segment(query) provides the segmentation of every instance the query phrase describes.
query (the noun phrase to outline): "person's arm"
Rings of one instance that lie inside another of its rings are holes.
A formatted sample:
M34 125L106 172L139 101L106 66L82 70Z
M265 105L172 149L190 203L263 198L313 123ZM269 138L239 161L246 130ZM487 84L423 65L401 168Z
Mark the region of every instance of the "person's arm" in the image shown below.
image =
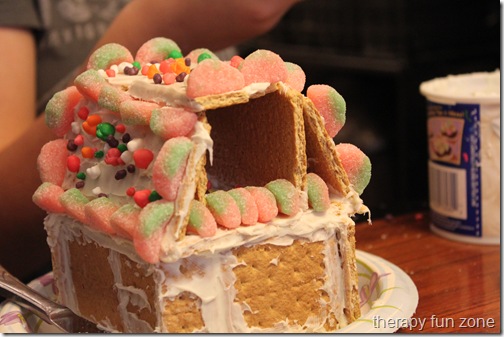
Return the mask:
M31 197L35 189L41 183L36 166L36 159L42 145L52 138L51 132L45 125L42 117L36 121L35 115L36 57L34 37L29 30L10 28L0 28L0 45L9 47L3 48L1 59L0 76L0 152L0 263L18 277L24 280L31 278L49 267L50 256L42 221L45 213L32 203Z
M0 74L0 152L11 142L22 134L31 124L35 118L36 75L35 66L36 54L34 37L32 33L28 30L13 28L0 28L0 46L5 46L2 50Z
M134 54L142 44L151 38L159 36L169 38L176 42L185 54L196 48L206 48L216 51L242 42L265 33L275 25L290 7L300 0L152 0L134 0L123 9L106 32L98 42L97 47L110 42L115 42L123 45Z

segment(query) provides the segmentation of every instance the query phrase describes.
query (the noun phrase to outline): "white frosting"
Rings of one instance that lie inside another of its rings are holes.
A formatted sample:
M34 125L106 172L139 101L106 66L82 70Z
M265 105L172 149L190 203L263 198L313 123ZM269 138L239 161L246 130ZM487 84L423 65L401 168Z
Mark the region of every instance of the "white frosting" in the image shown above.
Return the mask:
M159 291L154 307L163 308L166 301L170 301L184 292L192 294L201 300L201 312L206 330L198 332L322 332L325 319L310 318L307 322L281 322L272 329L261 329L247 326L243 315L244 311L249 310L247 303L241 305L235 302L236 291L234 285L236 277L232 270L240 263L231 252L232 248L262 244L270 244L284 246L291 245L294 240L301 239L311 242L326 242L331 238L337 241L335 245L327 244L324 251L327 278L322 288L329 296L329 303L320 303L331 307L335 317L343 327L347 322L342 309L350 304L344 302L344 270L342 266L345 260L344 249L337 251L337 246L348 247L347 228L353 224L350 214L367 209L355 192L350 192L347 198L335 199L329 211L323 215L311 211L301 212L292 218L278 217L273 222L229 230L219 229L215 237L203 238L196 236L189 236L175 244L175 249L182 258L146 267L150 273L155 273ZM64 215L52 214L46 218L45 225L49 235L48 240L62 270L55 270L62 301L74 310L78 311L78 305L73 285L69 262L68 243L74 240L81 242L96 242L101 246L111 249L108 260L112 270L119 303L118 311L126 323L127 331L150 331L155 328L140 319L135 314L125 311L128 303L140 308L154 310L148 302L144 290L123 285L121 275L119 254L124 254L134 263L146 265L137 255L131 242L120 238L112 237L82 225L77 221ZM191 265L194 272L189 275L182 275L180 266L183 264ZM106 319L99 324L112 332L117 329ZM157 332L167 332L162 323L162 318L158 317ZM278 260L271 263L278 264Z

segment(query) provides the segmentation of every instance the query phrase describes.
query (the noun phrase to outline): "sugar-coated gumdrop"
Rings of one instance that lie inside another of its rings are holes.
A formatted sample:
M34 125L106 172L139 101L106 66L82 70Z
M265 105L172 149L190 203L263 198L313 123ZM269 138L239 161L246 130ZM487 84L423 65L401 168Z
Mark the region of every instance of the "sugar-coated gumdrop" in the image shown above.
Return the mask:
M102 69L104 70L109 68L109 67L114 64L118 65L123 62L133 63L133 57L128 49L121 45L116 43L110 43L102 46L95 50L91 55L88 61L87 65L87 69L93 69L97 70Z
M176 137L185 136L189 134L192 130L197 121L197 116L195 113L187 111L182 108L170 107L162 107L164 108L157 109L153 111L150 121L150 127L153 132L165 140Z
M299 65L289 62L285 62L285 63L287 70L287 78L285 82L288 85L295 90L301 92L304 88L306 80L306 76L303 70Z
M107 81L94 69L89 69L77 76L74 81L74 84L78 90L82 95L95 102L97 102L101 91L104 86L108 85Z
M334 138L344 125L346 118L346 103L343 97L333 88L327 85L310 85L307 90L307 96L313 103L324 119L324 125L330 137Z
M280 213L290 216L294 215L299 212L300 208L300 199L299 192L291 182L285 179L278 179L268 183L265 187L271 192L272 192L276 199L278 208Z
M210 56L210 58L215 60L219 60L218 56L216 56L213 52L206 48L199 48L191 51L190 53L186 55L186 58L188 58L191 60L191 64L195 66L198 62L198 58L200 57L200 55L204 53Z
M172 40L167 38L161 37L157 37L147 41L140 47L135 56L135 61L136 61L142 64L149 63L158 63L169 57L170 54L174 51L180 52L179 46Z
M121 117L123 123L127 125L149 125L151 117L151 115L154 110L159 108L159 104L148 102L136 100L126 100L119 105L119 110Z
M279 55L269 50L259 49L248 55L240 65L239 68L244 77L245 85L248 85L252 83L263 82L268 82L273 83L286 81L288 77L288 73L286 65Z
M49 101L46 106L45 113L45 117L46 125L54 132L56 136L61 137L65 135L71 128L71 124L74 120L74 110L76 106L82 98L82 96L75 86L71 86L55 94Z
M321 177L314 173L307 173L307 190L308 200L309 206L317 212L322 212L327 210L330 206L329 190L326 184Z
M152 179L156 191L165 199L169 201L175 200L187 163L188 158L193 148L193 143L189 138L183 137L178 137L167 140L160 150L158 155L154 162L152 174Z
M102 87L99 93L97 102L100 107L104 108L117 113L120 113L120 108L121 104L128 100L132 100L130 96L126 92L111 85L107 83L107 84Z
M62 185L66 174L68 153L67 146L67 140L61 139L57 139L48 142L42 147L37 159L37 165L40 176L42 182L49 182L60 186Z
M198 64L196 68L192 70L187 82L187 95L189 98L193 98L210 95L220 94L241 89L245 86L244 77L237 69L226 63L221 61L210 59L206 59Z
M241 217L241 223L244 225L253 225L257 223L258 219L258 209L254 198L249 191L244 188L236 188L228 191L228 193L232 196L236 203L240 211Z
M159 200L149 204L141 210L139 217L140 222L139 226L135 232L133 239L134 246L140 257L149 263L155 263L159 262L159 256L162 236L166 225L168 224L173 214L174 206L172 202Z
M98 230L108 234L115 234L115 229L111 226L110 221L112 214L116 212L119 208L119 206L106 197L99 197L89 202L84 206L85 222L88 226L96 230Z
M363 193L371 178L371 164L370 160L359 148L352 144L346 143L341 143L336 145L336 150L342 165L346 172L350 182L353 186L355 190L359 195Z
M241 222L241 215L238 206L230 194L222 190L217 190L217 191L207 194L205 198L206 198L207 206L210 211L218 224L224 227L231 229L239 227Z
M136 207L132 204L125 204L115 211L110 218L110 223L111 227L115 230L116 234L122 237L132 240L135 232L139 226L140 220L139 221L140 208Z
M62 205L59 199L64 192L64 190L60 186L47 182L43 182L37 189L34 193L32 197L33 202L38 206L44 210L48 212L55 213L65 213L65 209Z
M59 199L67 214L83 223L85 222L85 216L84 209L85 205L89 202L88 198L81 193L81 191L75 188L70 188L61 195Z
M190 205L190 211L188 224L187 229L187 233L194 233L199 235L202 237L210 237L215 235L217 228L217 224L214 218L208 208L202 203L198 201L193 199Z
M258 221L264 223L268 222L275 218L278 214L278 208L277 203L275 197L267 188L263 187L246 187L246 188L254 198L258 211Z

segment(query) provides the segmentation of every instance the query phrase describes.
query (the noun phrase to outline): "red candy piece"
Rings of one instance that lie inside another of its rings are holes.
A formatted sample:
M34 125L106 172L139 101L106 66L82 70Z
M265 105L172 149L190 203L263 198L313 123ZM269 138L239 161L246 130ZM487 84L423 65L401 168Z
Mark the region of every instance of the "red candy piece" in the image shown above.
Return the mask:
M105 156L104 160L106 164L114 166L123 165L124 161L120 158L121 154L120 150L116 148L110 148L107 152Z
M243 61L244 59L238 55L234 55L230 60L230 65L233 67L238 68Z
M244 77L245 85L248 85L252 83L263 82L275 83L278 82L284 82L287 80L288 76L287 68L280 56L271 51L260 49L250 54L244 59L239 68Z
M37 164L42 182L49 182L59 186L62 185L66 174L68 153L67 146L67 140L62 139L58 139L46 143L42 148L37 160Z
M83 106L84 107L81 107L77 113L78 117L83 120L86 120L89 114L89 109L87 107Z
M80 168L80 158L75 155L72 155L67 158L67 167L70 172L74 172L75 173L79 172Z
M134 192L133 198L135 202L139 207L144 208L149 202L149 196L151 193L151 191L147 189L143 190L138 190Z
M153 161L154 155L151 150L145 149L139 149L133 152L133 159L135 163L136 166L141 169L147 169L147 168L152 161Z
M228 64L221 61L210 59L205 59L192 71L187 81L187 97L193 98L210 95L220 94L241 89L245 86L244 76L235 68Z

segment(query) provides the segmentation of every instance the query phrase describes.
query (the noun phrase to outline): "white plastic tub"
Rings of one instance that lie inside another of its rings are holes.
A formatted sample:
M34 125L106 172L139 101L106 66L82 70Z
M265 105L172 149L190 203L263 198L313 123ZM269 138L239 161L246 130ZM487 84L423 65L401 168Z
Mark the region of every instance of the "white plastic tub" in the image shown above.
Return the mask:
M428 162L429 176L429 200L431 212L431 228L435 233L453 240L484 244L500 244L500 70L492 72L483 72L459 75L453 75L424 82L420 84L420 92L427 98L427 121L429 158Z

